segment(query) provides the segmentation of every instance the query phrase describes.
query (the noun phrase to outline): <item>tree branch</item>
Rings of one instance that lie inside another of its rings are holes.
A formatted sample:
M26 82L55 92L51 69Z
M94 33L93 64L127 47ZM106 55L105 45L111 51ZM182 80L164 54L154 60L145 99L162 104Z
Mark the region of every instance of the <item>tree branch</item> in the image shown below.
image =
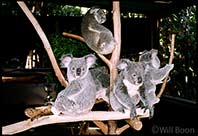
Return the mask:
M102 126L104 132L106 133L105 128L106 130L105 125L100 125L102 124L96 121L100 121L115 120L130 119L130 113L131 112L127 111L124 113L112 111L92 111L86 114L72 116L62 115L49 115L43 116L33 120L29 119L19 122L10 125L4 126L2 128L2 134L5 135L15 134L21 132L25 131L32 128L38 127L44 125L60 123L72 122L87 121L95 121L96 124L98 124L98 126ZM145 113L144 110L145 109L140 109L140 108L136 111L140 118L144 118L149 116L149 114L148 109ZM135 126L139 124L137 124L134 122L131 123L133 128L137 128L139 126ZM42 108L44 108L43 106Z
M65 32L63 32L62 35L68 37L76 39L80 41L85 42L84 38L80 36L73 34Z
M110 72L110 91L112 91L113 85L117 76L118 72L117 68L117 64L120 58L121 42L121 29L120 12L120 2L118 1L114 1L112 2L113 10L113 23L114 33L115 47L112 53L111 59L110 60L110 64L111 64L109 68ZM109 120L111 121L108 121L109 130L109 134L116 134L117 124L118 123L114 120ZM113 110L111 108L111 106L109 110Z
M67 82L62 74L60 69L58 65L54 55L52 49L48 40L45 34L37 21L26 5L23 1L17 1L18 4L21 8L32 24L33 25L35 29L42 41L45 49L46 50L50 60L53 68L57 77L60 82L62 86L66 87L68 84L68 82Z
M169 64L172 64L173 62L174 54L174 50L175 38L175 34L172 34L171 39L170 55L169 60ZM168 78L169 75L167 75L167 76L164 80L159 92L157 95L158 98L160 98L163 93L165 89Z
M108 133L108 126L103 123L104 122L98 121L93 121L94 124L100 128L103 133L103 134L107 135Z

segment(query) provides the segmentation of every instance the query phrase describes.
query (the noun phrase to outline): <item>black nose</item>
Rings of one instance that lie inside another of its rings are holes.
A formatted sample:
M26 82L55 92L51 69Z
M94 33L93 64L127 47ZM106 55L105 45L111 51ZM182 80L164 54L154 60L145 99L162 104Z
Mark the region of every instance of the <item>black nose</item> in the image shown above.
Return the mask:
M138 77L138 83L142 83L142 77Z
M76 72L78 76L81 74L81 68L77 68Z

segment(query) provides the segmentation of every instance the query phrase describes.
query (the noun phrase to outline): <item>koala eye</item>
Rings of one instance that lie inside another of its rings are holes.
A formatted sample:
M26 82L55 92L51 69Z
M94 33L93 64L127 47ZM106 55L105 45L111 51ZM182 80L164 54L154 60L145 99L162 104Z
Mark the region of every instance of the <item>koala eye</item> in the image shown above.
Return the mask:
M149 54L148 58L152 58L152 56L153 55Z
M136 74L134 73L133 72L132 77L136 77Z
M83 68L80 70L85 71L85 69Z
M71 70L74 71L75 69L75 67L72 67Z

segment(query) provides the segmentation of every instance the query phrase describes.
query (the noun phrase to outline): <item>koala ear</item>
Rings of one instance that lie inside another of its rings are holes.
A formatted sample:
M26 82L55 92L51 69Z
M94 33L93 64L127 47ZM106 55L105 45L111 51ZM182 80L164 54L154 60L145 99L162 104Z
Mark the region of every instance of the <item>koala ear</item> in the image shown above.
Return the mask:
M154 54L158 55L156 54L158 54L158 50L154 49L151 49L151 53Z
M145 51L139 52L139 56L140 55L144 54L148 52L148 50L143 50Z
M121 59L117 66L117 67L119 70L123 70L127 67L130 62L130 60L126 59Z
M90 55L86 55L85 58L86 62L88 67L91 67L94 63L95 65L96 60L96 56L92 54L88 54Z
M96 13L99 9L99 7L92 7L91 9L90 7L89 13L91 14Z
M62 68L64 68L68 67L68 66L72 59L72 55L68 54L67 55L63 55L60 59L61 60L61 64L60 64Z

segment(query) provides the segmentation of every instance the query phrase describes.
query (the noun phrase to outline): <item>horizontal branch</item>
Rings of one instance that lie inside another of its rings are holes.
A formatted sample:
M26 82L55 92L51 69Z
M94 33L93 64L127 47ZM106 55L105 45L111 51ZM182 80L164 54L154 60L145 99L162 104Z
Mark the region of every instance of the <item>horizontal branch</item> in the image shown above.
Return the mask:
M85 42L84 38L80 36L73 34L65 32L63 32L62 35L68 37L79 40L80 41Z
M124 113L112 111L93 111L86 114L84 114L77 116L73 116L59 115L61 116L55 115L51 115L43 116L39 118L32 121L31 120L31 119L26 120L2 127L2 133L3 135L7 135L19 133L27 130L33 128L45 125L51 124L62 123L70 122L89 121L98 121L115 120L129 119L130 115L129 111L127 111ZM149 113L147 112L143 113L142 111L145 109L137 109L138 115L140 115L143 117L148 117Z

